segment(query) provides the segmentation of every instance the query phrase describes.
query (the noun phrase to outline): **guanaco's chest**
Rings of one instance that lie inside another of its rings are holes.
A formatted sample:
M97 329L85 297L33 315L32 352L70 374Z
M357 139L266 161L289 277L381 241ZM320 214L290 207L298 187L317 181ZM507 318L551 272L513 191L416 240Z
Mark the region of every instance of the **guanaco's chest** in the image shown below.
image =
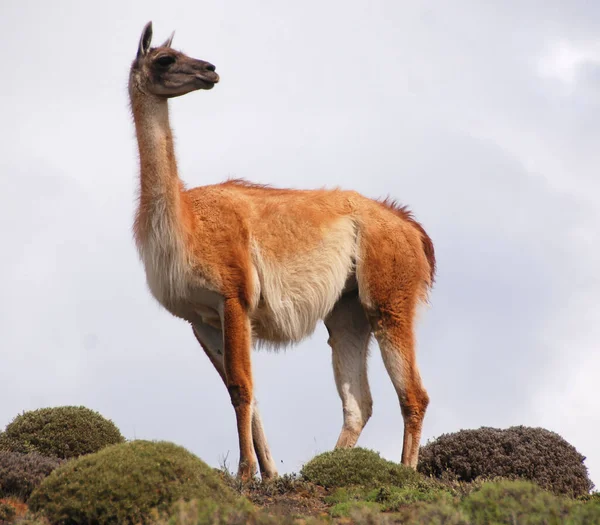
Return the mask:
M158 302L172 314L193 323L201 321L211 325L220 327L223 303L223 297L215 291L206 278L193 271L178 240L171 237L160 237L160 230L150 233L142 242L138 242L138 247L145 270L147 283L151 293Z

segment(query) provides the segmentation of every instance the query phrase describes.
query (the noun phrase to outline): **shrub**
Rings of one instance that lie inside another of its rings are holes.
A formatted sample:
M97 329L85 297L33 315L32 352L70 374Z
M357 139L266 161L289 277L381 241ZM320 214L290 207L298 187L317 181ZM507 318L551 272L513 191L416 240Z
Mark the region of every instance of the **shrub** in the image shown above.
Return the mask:
M14 518L16 514L16 511L13 506L2 502L0 502L0 522L11 522Z
M372 503L385 512L395 511L417 502L432 502L449 498L451 494L425 479L415 482L410 482L400 487L391 485L383 486L376 489L369 489L357 486L339 488L325 498L326 503L333 505L332 512L338 508L353 508L348 504L359 503Z
M96 452L109 445L123 442L124 438L114 424L98 413L84 407L64 406L65 407L46 408L25 412L19 415L7 426L5 431L0 437L0 450L24 453L37 452L43 455L66 459L78 457L82 455Z
M599 504L600 506L600 492L595 491L591 493L583 495L578 498L579 501L583 501L585 502Z
M566 498L554 495L527 481L505 481L484 483L479 490L472 493L462 502L461 506L473 523L481 524L494 523L506 523L533 524L543 523L560 525L564 522L575 502Z
M463 499L444 498L432 503L418 503L402 509L399 522L405 524L462 525L497 525L501 524L538 525L586 525L600 522L600 506L593 503L584 503L545 491L533 483L523 480L514 481L504 480L496 482L483 482Z
M588 502L574 505L565 522L566 525L586 525L596 523L594 524L600 523L600 503L596 500L591 500Z
M27 454L23 454L16 452L12 452L0 451L0 497L14 496L26 500L34 489L41 483L41 481L60 465L61 460L54 458L45 457L35 452Z
M408 484L402 487L381 487L375 494L374 501L380 503L383 511L396 511L408 505L419 502L434 502L448 499L451 495L446 491L425 480L417 482Z
M418 470L427 476L469 482L481 477L492 478L526 479L556 493L577 496L589 493L593 486L583 462L585 458L571 445L556 433L544 429L519 426L504 430L484 427L477 430L462 430L458 432L441 436L421 449Z
M470 521L464 513L454 504L450 501L441 501L434 503L424 503L413 505L403 510L399 517L399 522L408 525L419 525L423 524L432 525L476 525L474 522ZM486 523L481 525L490 525Z
M381 506L375 502L361 501L349 501L336 504L330 510L330 514L332 518L349 517L356 514L363 513L360 511L375 511L379 512L381 510Z
M51 473L31 495L28 506L35 512L40 512L47 517L52 524L69 524L92 523L96 524L129 523L145 523L157 515L169 512L175 501L196 498L202 502L210 501L217 504L232 504L239 501L239 497L223 484L214 471L201 460L183 448L168 442L152 442L139 440L107 447L99 452L68 461Z
M318 455L303 466L300 473L304 479L327 488L360 485L366 487L376 487L382 485L394 485L401 486L407 483L419 481L420 477L416 472L411 469L384 459L376 452L362 448L338 449Z
M246 504L242 505L238 503L220 505L210 502L200 502L193 500L189 502L178 502L174 507L174 511L169 519L159 523L163 525L300 525L298 524L309 525L315 524L324 525L324 522L314 519L304 519L300 522L292 516L273 516L264 510L250 507Z

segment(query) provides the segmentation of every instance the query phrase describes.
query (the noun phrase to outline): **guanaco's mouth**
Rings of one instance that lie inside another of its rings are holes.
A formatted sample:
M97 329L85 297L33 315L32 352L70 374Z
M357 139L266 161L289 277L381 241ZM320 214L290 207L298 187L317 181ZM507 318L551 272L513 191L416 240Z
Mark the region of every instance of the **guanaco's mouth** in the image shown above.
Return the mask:
M202 89L212 89L216 83L218 83L220 79L218 74L213 72L207 72L209 73L197 74L196 77L196 81L200 85Z

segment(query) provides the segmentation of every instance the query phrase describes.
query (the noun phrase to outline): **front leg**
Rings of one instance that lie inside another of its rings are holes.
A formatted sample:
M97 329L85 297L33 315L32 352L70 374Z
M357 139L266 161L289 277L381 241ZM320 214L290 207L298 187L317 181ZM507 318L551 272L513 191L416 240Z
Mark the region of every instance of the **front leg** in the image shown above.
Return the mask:
M210 361L213 365L222 379L223 383L227 386L227 381L224 368L223 347L223 337L221 328L218 329L203 323L195 323L193 327L194 334ZM252 414L253 443L263 480L277 476L277 470L269 448L259 412L256 399L254 398Z
M224 364L227 386L236 415L240 451L238 475L244 480L250 479L255 475L257 467L253 444L252 433L253 389L251 358L251 329L249 317L237 298L225 299L224 306L223 321Z

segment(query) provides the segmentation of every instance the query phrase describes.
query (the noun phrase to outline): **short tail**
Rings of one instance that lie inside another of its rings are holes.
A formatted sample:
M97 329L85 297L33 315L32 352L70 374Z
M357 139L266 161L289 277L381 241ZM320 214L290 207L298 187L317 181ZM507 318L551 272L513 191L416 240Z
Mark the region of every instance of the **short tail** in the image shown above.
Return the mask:
M411 211L406 206L402 206L392 199L387 198L382 201L378 201L385 207L394 212L398 216L412 224L420 233L424 253L429 265L429 277L428 288L432 287L435 281L436 271L436 263L435 252L433 242L420 223L416 221Z

